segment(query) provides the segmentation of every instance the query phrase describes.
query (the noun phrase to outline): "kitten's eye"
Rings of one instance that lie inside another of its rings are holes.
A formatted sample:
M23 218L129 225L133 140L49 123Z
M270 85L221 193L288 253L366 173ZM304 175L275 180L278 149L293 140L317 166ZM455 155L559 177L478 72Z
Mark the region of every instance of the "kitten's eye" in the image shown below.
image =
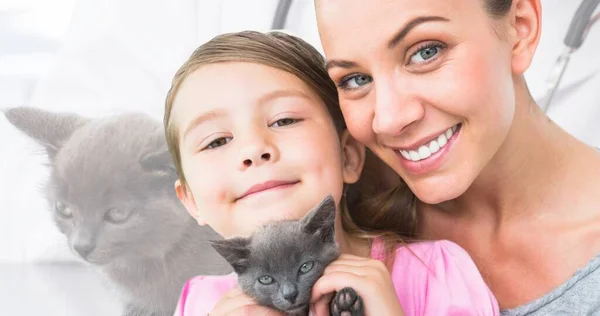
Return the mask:
M314 262L312 261L310 261L305 263L300 267L299 272L302 274L308 273L313 267L314 266Z
M69 218L73 216L72 210L63 203L59 201L56 201L55 204L55 211L61 216L67 218Z
M259 276L258 280L261 284L268 285L274 282L273 278L267 275L265 275L260 277Z
M122 209L120 208L111 208L105 215L105 220L114 223L121 223L125 221L129 216L130 212Z

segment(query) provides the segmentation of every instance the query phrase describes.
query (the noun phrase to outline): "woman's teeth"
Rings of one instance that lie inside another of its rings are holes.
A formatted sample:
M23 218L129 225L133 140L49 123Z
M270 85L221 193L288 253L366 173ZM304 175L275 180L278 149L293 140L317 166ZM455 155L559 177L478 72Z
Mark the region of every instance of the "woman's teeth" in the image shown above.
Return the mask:
M419 161L425 159L429 157L433 154L437 152L446 145L448 141L453 135L456 131L459 125L456 125L447 129L445 132L441 134L435 139L424 145L420 147L416 150L399 150L400 153L405 159L413 161Z

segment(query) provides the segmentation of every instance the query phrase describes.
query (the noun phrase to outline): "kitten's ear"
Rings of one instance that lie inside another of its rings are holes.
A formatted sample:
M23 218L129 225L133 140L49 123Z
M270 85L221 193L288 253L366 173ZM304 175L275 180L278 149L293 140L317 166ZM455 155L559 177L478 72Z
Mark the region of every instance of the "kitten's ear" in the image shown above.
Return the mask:
M139 161L143 169L147 171L162 171L171 174L175 174L175 167L173 163L172 158L167 148L162 149L147 153L142 156Z
M237 274L245 272L248 266L248 260L250 253L250 245L251 239L249 238L237 237L221 240L216 240L210 241L211 246L229 263Z
M55 113L32 107L16 107L2 110L2 111L10 123L45 147L47 154L52 161L56 154L72 134L77 129L86 124L89 120L78 115L69 113Z
M334 235L334 227L336 211L336 207L335 202L332 196L328 195L318 206L307 214L301 221L302 227L302 231L309 234L318 234L323 237L324 241L330 242L335 240Z
M176 172L173 160L168 149L163 128L161 127L152 135L154 146L151 150L149 150L140 157L139 162L143 169L150 172L157 171L165 172L176 177Z

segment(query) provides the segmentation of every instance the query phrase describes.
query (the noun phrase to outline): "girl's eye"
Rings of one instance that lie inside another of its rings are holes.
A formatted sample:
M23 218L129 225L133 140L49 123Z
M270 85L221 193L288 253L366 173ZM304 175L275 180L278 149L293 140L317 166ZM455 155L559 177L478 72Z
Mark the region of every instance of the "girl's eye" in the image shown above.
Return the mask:
M230 137L223 137L216 139L209 143L206 147L206 149L213 149L224 145L231 141L233 139Z
M289 118L283 118L276 121L272 124L272 126L277 127L281 127L291 125L296 123L300 120L297 119Z
M355 74L344 77L338 85L340 88L350 90L359 88L373 81L373 78L367 75L363 74Z
M435 57L439 53L442 48L442 45L433 43L424 46L419 49L416 53L411 56L410 63L417 63L417 64L426 62Z

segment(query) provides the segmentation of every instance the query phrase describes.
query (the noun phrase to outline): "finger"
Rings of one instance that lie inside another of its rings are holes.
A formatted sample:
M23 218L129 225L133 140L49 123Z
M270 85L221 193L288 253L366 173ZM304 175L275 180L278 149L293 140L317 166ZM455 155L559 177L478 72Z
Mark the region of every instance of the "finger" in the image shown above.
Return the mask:
M360 261L344 259L342 260L338 260L334 261L327 266L366 266L369 264L368 263L364 261Z
M323 275L328 275L334 273L346 273L361 276L371 275L373 273L372 269L369 269L369 267L362 266L342 265L331 265L327 267L326 267L323 273Z
M388 269L383 262L377 260L371 259L358 261L356 260L337 260L328 265L324 270L324 274L334 271L342 271L340 270L354 271L358 268L364 271L357 274L364 275L379 275L390 274Z
M225 298L229 298L239 296L244 294L242 290L241 289L238 285L235 285L234 287L225 293L222 297Z
M345 287L352 287L358 290L358 287L355 285L364 285L367 278L357 275L351 273L343 272L334 272L327 275L324 275L320 278L317 281L313 286L311 293L311 302L315 303L319 301L323 296L334 293L340 290Z
M229 315L227 316L281 316L285 316L285 314L269 308L256 305L251 305L253 306L246 306L241 310L241 314L239 311L235 311Z
M361 261L365 261L372 260L371 258L358 256L349 254L341 254L338 258L338 260L346 260Z
M234 296L224 297L216 304L210 315L245 315L240 311L246 308L250 307L256 304L251 298L244 294L240 292L236 295L234 294L237 292L233 291Z
M329 314L329 306L334 294L332 293L323 296L313 304L311 304L311 308L313 315L318 316L328 316Z

